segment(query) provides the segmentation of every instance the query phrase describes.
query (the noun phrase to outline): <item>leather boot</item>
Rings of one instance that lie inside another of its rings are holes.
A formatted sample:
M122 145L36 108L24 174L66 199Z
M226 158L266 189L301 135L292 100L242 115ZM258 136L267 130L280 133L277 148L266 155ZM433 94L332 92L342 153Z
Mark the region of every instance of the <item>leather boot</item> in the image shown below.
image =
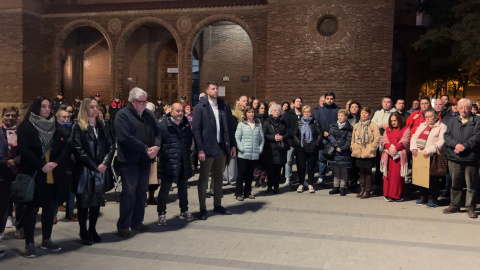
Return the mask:
M365 191L365 179L364 177L360 177L359 179L360 185L360 192L355 196L358 198L362 197Z
M365 189L363 194L361 198L364 199L369 198L370 196L370 192L372 181L371 177L369 177L365 179Z
M339 189L340 193L340 196L346 196L347 193L346 188L341 188Z
M330 195L339 194L340 192L340 191L339 187L335 187L330 191L329 192Z

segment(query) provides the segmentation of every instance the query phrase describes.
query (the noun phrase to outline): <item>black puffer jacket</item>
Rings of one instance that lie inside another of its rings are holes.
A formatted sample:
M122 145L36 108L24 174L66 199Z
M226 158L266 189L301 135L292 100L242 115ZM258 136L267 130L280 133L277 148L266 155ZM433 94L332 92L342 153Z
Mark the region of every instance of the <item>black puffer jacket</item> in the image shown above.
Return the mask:
M335 150L335 154L333 160L330 160L329 163L332 166L336 166L350 168L352 167L351 152L350 146L351 144L352 131L353 131L352 127L347 120L344 125L340 130L337 122L331 125L328 138L329 143L335 148L340 148L341 151L339 152Z
M301 143L301 131L303 124L303 123L300 119L298 122L298 127L296 130L294 135L295 145L296 150L302 151L305 152L315 152L322 148L323 148L323 133L322 129L320 125L316 120L312 118L309 125L312 133L312 141L308 144L304 137L304 145L302 148Z
M159 125L160 130L161 154L160 162L162 167L162 180L177 183L180 174L180 170L184 171L185 179L189 179L192 175L190 156L190 151L192 143L193 134L188 120L185 116L179 126L175 124L170 117L166 117ZM183 168L179 165L183 164Z
M105 172L103 173L98 172L97 168L101 163L109 168L115 152L115 147L108 128L106 129L100 124L96 125L98 137L96 137L92 126L88 126L87 130L82 130L78 122L74 124L72 134L72 141L76 162L73 175L72 192L79 194L88 194L101 192L105 190Z
M263 160L265 164L285 164L287 160L287 152L290 148L288 141L289 137L289 133L287 133L285 122L282 117L279 122L275 122L271 116L263 123L263 130L265 138L265 143L263 153ZM275 134L283 135L283 141L275 141Z

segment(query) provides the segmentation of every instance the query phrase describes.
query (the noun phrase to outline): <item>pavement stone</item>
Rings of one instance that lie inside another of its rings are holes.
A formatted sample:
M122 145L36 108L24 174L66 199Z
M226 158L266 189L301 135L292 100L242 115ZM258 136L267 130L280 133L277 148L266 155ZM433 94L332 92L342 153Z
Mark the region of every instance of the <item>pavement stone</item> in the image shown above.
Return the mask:
M6 229L6 238L0 243L0 247L8 252L0 261L0 269L99 269L103 270L142 269L314 269L479 269L480 253L478 228L480 221L467 218L465 213L446 215L440 211L444 208L429 209L414 205L416 192L408 193L409 201L388 203L381 197L375 197L365 200L355 198L356 193L349 193L344 197L328 194L330 184L327 179L325 184L318 186L315 194L295 193L295 187L283 187L280 195L266 195L263 188L253 188L256 200L235 201L232 186L225 186L222 204L234 213L231 217L213 213L213 199L207 199L208 220L187 222L179 219L177 190L170 192L166 226L157 226L156 206L146 206L145 224L151 227L151 232L145 233L134 232L134 237L126 240L117 236L115 226L118 215L118 202L110 201L102 208L97 230L105 241L89 247L82 245L78 238L78 224L64 220L63 213L59 213L59 222L54 226L52 239L64 248L56 253L37 249L38 257L34 259L23 258L24 240L14 239L14 229ZM189 199L190 212L198 212L197 190L195 185L198 175L190 180ZM41 239L41 230L38 222L35 239L38 245ZM113 194L109 193L107 198L114 198Z

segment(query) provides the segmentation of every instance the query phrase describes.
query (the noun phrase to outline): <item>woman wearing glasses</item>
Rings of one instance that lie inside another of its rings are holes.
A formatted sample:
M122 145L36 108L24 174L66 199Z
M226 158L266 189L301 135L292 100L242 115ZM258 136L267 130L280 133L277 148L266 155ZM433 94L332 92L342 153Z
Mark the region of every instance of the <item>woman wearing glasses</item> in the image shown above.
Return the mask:
M78 212L78 218L80 229L80 237L83 245L90 245L94 242L103 242L96 230L96 224L99 216L100 206L105 206L105 173L110 164L114 154L115 148L109 131L99 117L99 104L95 99L85 98L81 104L78 117L78 122L74 123L72 137L73 149L76 159L72 189L76 193ZM87 217L89 217L89 226L87 230Z

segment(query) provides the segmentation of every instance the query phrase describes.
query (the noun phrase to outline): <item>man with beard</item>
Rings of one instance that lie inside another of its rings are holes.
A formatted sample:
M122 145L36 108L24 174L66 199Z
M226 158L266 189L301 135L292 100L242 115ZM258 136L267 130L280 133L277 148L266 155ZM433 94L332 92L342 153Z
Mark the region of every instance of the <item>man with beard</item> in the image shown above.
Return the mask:
M332 92L328 92L324 95L325 99L323 106L318 108L315 112L314 117L315 120L320 123L321 128L324 132L323 140L319 152L319 158L318 162L319 170L317 184L322 183L325 177L327 169L327 160L323 156L323 151L324 147L328 144L328 137L329 133L330 125L336 123L338 119L338 112L341 108L335 105L335 94Z

